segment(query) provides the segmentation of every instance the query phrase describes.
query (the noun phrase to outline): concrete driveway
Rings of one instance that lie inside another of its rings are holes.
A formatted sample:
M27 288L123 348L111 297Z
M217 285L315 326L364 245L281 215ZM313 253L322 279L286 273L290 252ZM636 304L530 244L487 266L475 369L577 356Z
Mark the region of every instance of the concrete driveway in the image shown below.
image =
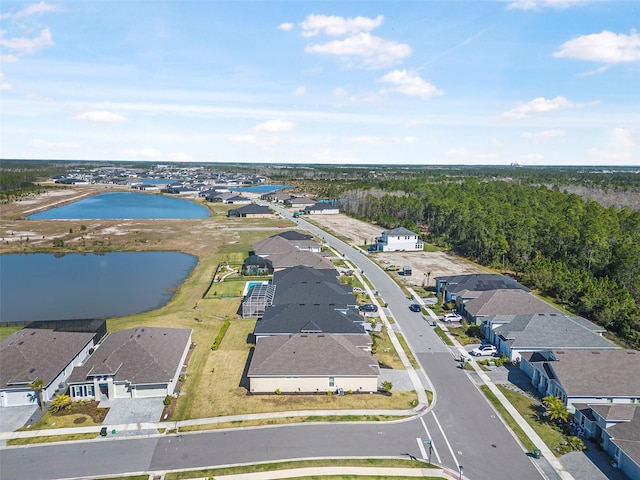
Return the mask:
M160 421L164 406L163 402L164 398L139 398L135 399L125 398L119 399L101 401L98 407L110 409L103 423L111 432L111 426L127 424L152 423ZM139 430L117 432L118 435L141 435L148 434L149 431Z

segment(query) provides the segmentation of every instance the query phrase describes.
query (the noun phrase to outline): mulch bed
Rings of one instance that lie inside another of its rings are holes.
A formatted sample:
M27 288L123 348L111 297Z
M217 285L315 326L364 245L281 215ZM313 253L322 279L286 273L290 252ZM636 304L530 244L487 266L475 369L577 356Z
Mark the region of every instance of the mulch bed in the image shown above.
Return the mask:
M74 401L59 411L50 413L53 416L59 417L76 414L82 414L92 418L93 422L97 424L101 424L109 411L109 408L98 408L98 402L94 401ZM76 424L84 423L87 420L80 417L73 422Z

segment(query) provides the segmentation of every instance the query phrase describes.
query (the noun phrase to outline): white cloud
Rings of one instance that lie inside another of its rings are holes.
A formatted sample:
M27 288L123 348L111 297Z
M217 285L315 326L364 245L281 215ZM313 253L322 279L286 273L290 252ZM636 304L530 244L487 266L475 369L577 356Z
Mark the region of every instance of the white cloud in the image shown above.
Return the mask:
M294 124L291 122L279 120L271 120L266 122L259 124L255 127L255 130L261 132L274 133L285 132L293 130Z
M13 63L17 63L19 62L19 58L17 56L13 55L0 55L0 63L6 63L4 64Z
M430 83L421 78L417 73L404 70L395 70L383 76L379 81L393 85L389 90L411 96L416 96L423 99L427 99L444 94L443 92Z
M520 105L504 113L503 112L503 117L512 118L526 118L536 115L543 114L563 109L576 108L583 106L582 104L573 103L566 98L561 96L559 96L548 100L542 97L536 98L529 102Z
M12 84L5 82L4 81L4 75L1 71L0 73L0 91L7 90L11 89L13 86Z
M346 96L349 94L348 93L347 89L340 87L336 87L338 88L334 88L331 93L332 93L333 96Z
M230 137L230 140L235 143L245 144L254 146L259 148L263 150L269 150L273 148L281 142L280 138L276 136L270 135L258 135L247 133L248 134L237 135Z
M280 23L277 28L284 31L290 31L293 29L294 25L294 24L289 22L285 22L281 24Z
M525 158L526 158L529 160L540 161L544 160L545 156L541 154L527 154Z
M33 54L38 50L45 47L53 45L52 37L49 29L46 28L41 31L39 36L34 38L15 37L10 39L7 39L0 37L0 46L4 47L18 55L28 55Z
M302 96L306 94L306 88L303 86L302 86L295 88L291 93L291 95L296 96Z
M46 2L41 2L36 4L31 5L15 13L7 13L0 15L0 19L12 18L16 19L36 14L50 12L60 11L61 9L59 6L45 3Z
M557 137L561 137L565 136L566 132L562 130L556 130L552 129L550 130L546 130L538 132L523 132L522 137L536 141L543 140L549 138Z
M353 35L342 40L336 40L321 44L313 44L309 45L304 49L308 53L313 53L327 55L333 55L339 57L350 66L363 66L371 68L382 68L399 63L405 58L411 55L411 49L409 45L399 43L395 41L386 40L364 32Z
M446 152L446 156L454 158L462 158L480 160L487 160L496 158L496 154L492 153L474 152L462 147L459 148L451 149Z
M47 141L40 139L34 139L30 141L29 145L35 148L51 150L70 150L80 148L81 144L74 142L53 142Z
M640 61L640 35L633 29L629 35L615 33L607 31L602 31L601 33L581 36L568 41L561 45L560 49L554 53L555 57L604 63L609 64L628 63Z
M615 143L623 147L640 147L640 130L636 129L632 130L621 128L615 128L613 131L613 136Z
M415 138L410 136L400 137L365 136L361 136L349 137L345 138L345 142L363 145L383 146L401 144L410 144L415 142Z
M586 150L587 154L598 159L608 161L627 161L630 157L630 153L627 151L612 150L612 151L603 150L596 148L591 148Z
M303 36L308 37L316 36L322 33L329 36L343 36L352 35L363 32L369 32L380 26L384 20L384 15L379 15L375 18L365 17L361 16L350 18L336 16L318 15L311 14L300 24Z
M508 9L537 10L539 9L546 8L565 9L585 2L585 0L515 0L507 6Z
M91 111L79 114L74 117L75 120L102 123L121 123L127 120L125 117L121 115L106 111Z
M169 159L173 161L180 162L182 162L191 161L192 159L189 155L183 152L176 152L168 155Z

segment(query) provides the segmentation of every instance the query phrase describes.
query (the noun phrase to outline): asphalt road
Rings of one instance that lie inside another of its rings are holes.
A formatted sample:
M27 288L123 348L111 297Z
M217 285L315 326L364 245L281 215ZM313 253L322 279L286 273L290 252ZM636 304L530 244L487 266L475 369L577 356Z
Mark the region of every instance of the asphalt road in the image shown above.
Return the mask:
M458 368L450 352L421 315L408 310L409 301L396 283L364 254L300 219L300 224L332 245L362 270L389 305L390 312L437 392L436 406L424 416L408 420L376 424L344 423L287 425L142 438L100 438L86 442L0 449L0 479L23 480L47 480L116 474L164 471L288 459L334 457L396 457L401 455L428 458L428 447L424 447L424 439L433 441L432 460L455 471L463 464L465 476L474 480L489 480L512 478L527 480L544 478L494 412L474 383L473 376Z

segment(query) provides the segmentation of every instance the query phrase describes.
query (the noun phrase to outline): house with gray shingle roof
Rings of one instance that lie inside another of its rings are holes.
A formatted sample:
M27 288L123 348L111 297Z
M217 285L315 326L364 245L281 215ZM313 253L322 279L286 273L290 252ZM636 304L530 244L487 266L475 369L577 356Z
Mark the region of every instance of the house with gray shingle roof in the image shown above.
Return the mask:
M285 393L321 393L338 390L358 392L376 392L378 388L379 367L377 362L370 352L358 347L358 339L351 336L316 333L300 333L300 334L263 338L256 345L248 372L251 393L273 393L277 391Z
M24 328L13 333L0 342L0 406L5 407L23 405L38 405L38 398L28 384L40 378L44 385L41 395L42 403L48 402L59 388L64 388L74 369L87 357L94 344L95 333L57 331L52 329Z
M273 336L278 336L302 333L324 333L354 335L366 334L363 326L364 318L354 310L340 311L331 305L324 305L309 303L303 304L289 304L267 307L262 318L258 320L254 329L254 334L258 343L262 337Z
M575 409L574 404L625 404L640 403L640 352L633 350L611 349L554 349L550 351L522 354L521 369L530 376L532 385L544 396L551 394L562 399L571 412Z
M249 218L266 218L273 217L273 211L269 207L260 205L253 203L244 206L237 209L230 209L227 215L228 217Z
M476 292L476 296L480 292L503 289L519 289L527 292L531 292L528 288L520 284L515 280L507 276L496 274L468 274L464 275L444 276L435 277L436 287L437 294L444 292L446 301L456 300L458 294L463 293L467 295L466 299L476 298L468 293L470 292Z
M572 350L577 349L611 350L619 348L614 344L606 339L601 335L607 330L581 317L574 317L566 315L550 313L546 314L520 315L487 317L483 326L483 332L490 342L496 346L499 353L504 353L511 361L518 361L524 352L547 351L554 349Z
M121 398L161 397L172 394L179 377L184 368L184 364L191 344L191 329L180 329L143 326L110 333L95 349L93 353L82 366L75 369L68 382L72 399L94 399L99 400Z
M295 250L296 251L278 255L271 255L268 257L272 262L275 271L291 267L300 266L305 266L320 269L335 269L334 265L326 258L314 252L301 251Z
M352 292L352 286L333 282L308 282L304 281L293 283L281 282L277 284L277 288L273 300L273 305L300 304L307 304L328 305L332 306L336 309L345 311L350 307L357 308L357 300L355 296Z
M469 291L464 291L457 295L456 303L457 309L468 322L478 325L482 324L483 320L490 316L501 315L516 315L550 313L562 314L562 312L547 302L535 296L530 292L519 289L499 289L480 292L475 292L472 299L464 300L466 295L469 295Z
M333 267L326 269L321 269L299 265L280 270L274 273L273 282L278 285L284 282L292 283L301 282L314 282L318 281L339 283L338 277L339 277L338 271Z
M391 252L392 251L423 251L423 242L419 237L419 235L403 227L398 227L387 231L382 232L381 236L376 238L375 241L376 249L379 251Z

